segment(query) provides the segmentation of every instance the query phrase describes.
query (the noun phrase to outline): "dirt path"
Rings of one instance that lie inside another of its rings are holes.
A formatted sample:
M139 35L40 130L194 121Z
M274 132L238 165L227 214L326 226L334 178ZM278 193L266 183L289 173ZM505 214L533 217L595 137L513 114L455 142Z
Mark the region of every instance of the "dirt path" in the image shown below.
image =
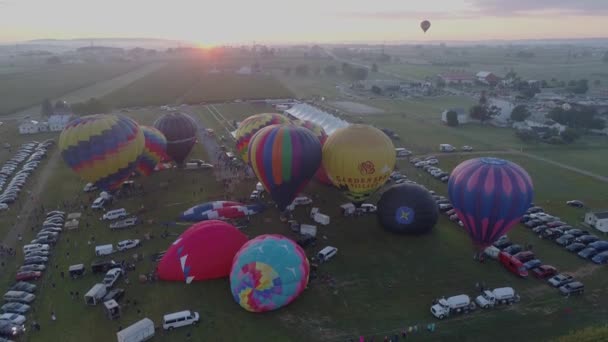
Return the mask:
M39 204L39 199L49 179L55 170L60 159L59 149L54 147L48 158L48 161L41 166L37 171L38 175L35 174L35 183L29 194L25 193L21 193L20 196L29 196L34 197L35 201L27 200L23 205L17 216L17 220L14 226L8 231L3 240L4 246L14 247L17 241L17 234L23 234L29 223L31 214Z

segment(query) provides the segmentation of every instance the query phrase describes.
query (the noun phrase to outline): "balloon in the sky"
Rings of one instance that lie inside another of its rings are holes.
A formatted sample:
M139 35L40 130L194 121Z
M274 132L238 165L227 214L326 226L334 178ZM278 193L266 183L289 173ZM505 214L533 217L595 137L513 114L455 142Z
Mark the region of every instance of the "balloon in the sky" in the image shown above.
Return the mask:
M105 190L113 190L119 187L130 175L136 168L138 159L144 149L144 134L136 122L129 118L118 115L90 115L76 118L68 123L62 132L59 141L59 147L63 158L67 165L81 177L88 182L94 183L96 187Z
M162 133L153 127L144 126L140 126L143 132L145 140L145 143L143 151L138 160L137 171L144 176L150 175L155 169L155 168L161 161L166 159L166 139Z
M323 147L328 136L322 126L307 120L294 120L295 124L306 128L312 131L316 137L317 137ZM314 177L320 182L327 185L331 185L332 184L322 164L321 164Z
M366 125L353 124L337 130L328 138L323 148L323 165L333 184L344 192L349 199L355 203L361 203L387 181L394 168L396 160L395 148L389 137L379 129Z
M420 234L429 232L437 222L438 218L438 210L436 202L428 190L419 185L409 184L402 184L393 186L383 193L378 203L378 208L377 215L380 223L386 230L397 233L408 234Z
M183 281L188 282L227 277L230 273L233 259L237 252L247 241L247 237L232 225L219 220L210 220L193 225L180 235L163 256L157 267L157 272L160 279L170 281Z
M513 162L496 158L485 157L467 160L458 165L451 174L448 185L448 192L450 200L459 218L463 223L473 242L477 247L481 248L489 246L513 227L530 206L533 196L533 186L531 178L525 170Z
M426 34L427 30L431 27L431 25L430 21L426 20L425 20L420 23L421 30L422 29Z
M321 162L321 146L319 141L310 130L290 124L288 125L274 125L266 127L257 132L251 140L249 147L249 162L254 172L281 211L287 207L310 180L318 169Z
M239 125L236 132L236 147L239 154L243 160L247 163L249 162L248 150L251 139L258 131L265 127L276 124L285 124L289 123L289 119L281 114L273 113L261 113L249 117L242 121Z
M177 112L166 114L154 122L154 127L163 133L167 141L167 153L177 164L182 164L187 157L196 142L197 125L193 118L186 114Z
M309 274L309 263L305 253L300 246L291 240L281 235L262 235L246 243L235 256L230 274L230 285L232 294L236 302L247 311L254 312L264 312L278 309L289 304L299 296L307 286Z

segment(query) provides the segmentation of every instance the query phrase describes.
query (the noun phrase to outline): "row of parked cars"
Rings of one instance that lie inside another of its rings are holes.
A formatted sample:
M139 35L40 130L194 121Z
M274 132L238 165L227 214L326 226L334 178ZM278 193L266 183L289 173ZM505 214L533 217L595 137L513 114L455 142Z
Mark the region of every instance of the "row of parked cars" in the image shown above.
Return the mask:
M426 166L431 166L439 164L439 163L438 159L434 156L428 156L424 158L412 158L409 163L413 164L416 168L422 168Z
M541 207L533 206L527 211L529 212L520 219L524 226L530 229L541 238L552 240L558 245L570 252L577 253L579 257L593 262L597 264L604 264L608 263L608 241L602 240L597 236L584 229L576 228L560 220L560 218L545 213Z
M0 191L4 190L0 195L0 210L6 210L10 204L16 201L18 196L30 175L39 165L42 159L46 157L47 149L54 144L53 140L48 140L42 143L34 142L23 144L12 158L5 162L3 166L0 170Z

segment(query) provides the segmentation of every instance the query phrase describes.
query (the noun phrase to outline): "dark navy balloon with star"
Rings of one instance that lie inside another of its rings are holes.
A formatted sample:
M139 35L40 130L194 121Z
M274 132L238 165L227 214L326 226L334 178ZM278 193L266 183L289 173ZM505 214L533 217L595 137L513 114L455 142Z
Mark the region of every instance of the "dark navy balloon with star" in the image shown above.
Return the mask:
M405 234L419 234L428 233L438 221L438 208L430 192L421 186L412 184L401 184L393 186L383 193L378 203L377 217L380 223L386 230L396 233Z
M533 184L530 176L523 168L513 162L496 158L484 157L465 161L457 166L451 174L448 185L448 192L450 200L458 216L475 245L480 248L489 246L513 227L530 206L533 198Z

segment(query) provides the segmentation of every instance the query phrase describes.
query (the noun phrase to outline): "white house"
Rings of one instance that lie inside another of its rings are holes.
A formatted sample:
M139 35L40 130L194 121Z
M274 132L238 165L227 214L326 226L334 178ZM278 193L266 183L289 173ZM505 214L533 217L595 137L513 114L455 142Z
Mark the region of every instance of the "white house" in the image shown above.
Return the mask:
M513 103L507 100L493 98L489 100L489 105L497 107L499 110L498 114L492 118L491 123L496 126L503 127L507 127L509 123L511 114L515 106Z
M57 131L62 131L70 120L72 119L72 115L52 115L49 117L48 124L49 130L54 132Z
M599 212L590 212L586 213L585 218L585 223L605 233L608 232L608 211L603 211Z
M469 116L465 109L461 108L450 108L452 109L447 109L442 112L441 115L441 121L446 124L447 124L447 114L449 111L453 111L457 113L458 123L460 124L464 124L468 123L469 119Z
M41 132L45 132L48 131L48 123L46 122L41 122L33 120L29 120L24 122L19 125L19 130L20 134L33 134Z

